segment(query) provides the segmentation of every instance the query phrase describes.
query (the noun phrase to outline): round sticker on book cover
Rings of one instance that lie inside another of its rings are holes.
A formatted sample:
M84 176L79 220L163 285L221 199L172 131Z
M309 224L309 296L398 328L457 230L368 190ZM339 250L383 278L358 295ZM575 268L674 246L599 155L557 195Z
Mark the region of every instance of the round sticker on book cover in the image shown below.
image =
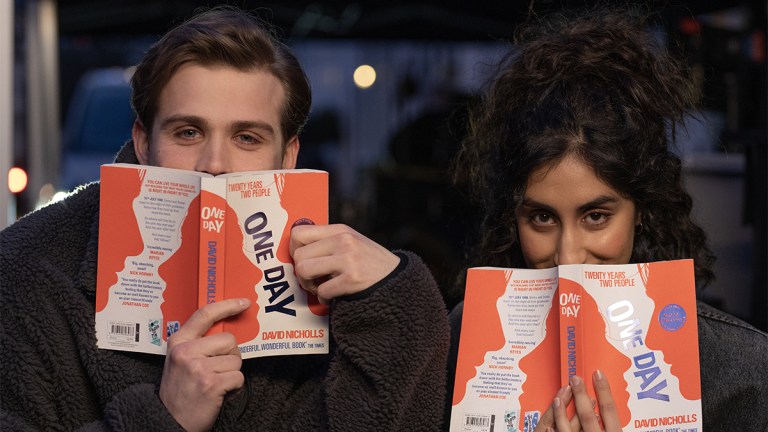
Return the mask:
M684 326L686 319L686 311L679 304L669 304L664 306L659 313L658 319L661 327L668 331L677 331Z
M303 225L312 225L316 224L310 219L306 218L299 218L301 219L297 219L292 225L292 228L296 226Z

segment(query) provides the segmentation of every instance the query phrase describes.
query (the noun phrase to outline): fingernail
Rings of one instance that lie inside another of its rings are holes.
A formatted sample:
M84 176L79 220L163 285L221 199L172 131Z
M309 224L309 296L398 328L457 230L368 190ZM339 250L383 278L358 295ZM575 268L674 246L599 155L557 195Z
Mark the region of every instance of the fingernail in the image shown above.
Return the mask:
M594 372L595 381L602 381L604 378L604 376L602 372L598 369Z
M578 376L574 375L570 377L570 383L572 387L574 387L582 383L581 379Z
M553 403L553 408L559 408L561 404L560 398L556 397L555 396Z
M238 302L240 306L248 306L250 303L248 299L242 298Z

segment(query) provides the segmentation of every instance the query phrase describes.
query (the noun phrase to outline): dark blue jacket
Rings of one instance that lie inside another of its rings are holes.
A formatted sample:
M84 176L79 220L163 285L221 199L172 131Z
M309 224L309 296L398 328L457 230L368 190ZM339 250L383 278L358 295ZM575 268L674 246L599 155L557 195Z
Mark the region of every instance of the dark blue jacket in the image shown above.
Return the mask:
M718 431L761 432L768 431L768 335L744 322L699 301L697 306L702 397L703 432ZM450 406L452 398L463 308L462 301L450 313L449 320L451 327L451 349L449 353L448 376L448 396L446 406L445 425L450 423Z

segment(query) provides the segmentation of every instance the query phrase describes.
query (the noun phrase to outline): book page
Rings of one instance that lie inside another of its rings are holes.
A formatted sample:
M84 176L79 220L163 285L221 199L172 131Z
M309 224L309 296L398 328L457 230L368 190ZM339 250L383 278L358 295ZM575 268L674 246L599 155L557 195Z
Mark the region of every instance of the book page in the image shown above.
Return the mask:
M328 188L327 173L313 170L287 170L252 173L234 173L226 176L228 182L227 193L225 289L227 298L248 296L252 301L252 307L233 319L225 322L224 328L236 336L243 358L276 355L299 354L325 354L329 350L328 311L327 306L319 304L318 299L301 288L295 273L289 249L291 228L297 224L328 224Z
M165 354L168 331L174 326L178 327L197 307L197 279L196 266L189 267L189 257L197 258L198 230L197 203L200 179L197 173L178 170L153 169L137 165L115 166L102 166L99 248L97 282L96 332L99 348Z
M619 265L568 265L560 267L561 291L572 285L581 285L573 291L581 293L578 323L574 325L579 336L575 368L585 380L589 393L594 396L590 375L598 368L608 377L619 412L624 431L672 430L677 432L702 430L701 413L698 342L693 265L692 260L673 261ZM569 337L567 328L560 338Z
M451 421L451 431L532 431L559 386L558 333L557 313L552 308L557 286L557 269L534 270L524 269L472 268L468 272Z

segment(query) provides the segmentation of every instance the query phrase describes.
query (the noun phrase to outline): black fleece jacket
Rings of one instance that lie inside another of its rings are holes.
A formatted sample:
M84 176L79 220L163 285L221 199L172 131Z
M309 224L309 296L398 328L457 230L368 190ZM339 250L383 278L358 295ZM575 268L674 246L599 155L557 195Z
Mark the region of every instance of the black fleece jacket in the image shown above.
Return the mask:
M181 430L157 396L164 362L164 356L97 349L94 330L95 288L98 237L99 183L94 183L81 187L64 200L31 213L0 233L0 430ZM244 360L242 369L246 378L244 391L226 400L214 429L264 431L295 430L383 431L390 430L441 430L449 334L446 309L435 283L424 263L412 253L398 252L402 262L388 277L361 293L334 301L331 306L331 352L327 355L283 356ZM117 161L137 163L130 143L122 149Z

